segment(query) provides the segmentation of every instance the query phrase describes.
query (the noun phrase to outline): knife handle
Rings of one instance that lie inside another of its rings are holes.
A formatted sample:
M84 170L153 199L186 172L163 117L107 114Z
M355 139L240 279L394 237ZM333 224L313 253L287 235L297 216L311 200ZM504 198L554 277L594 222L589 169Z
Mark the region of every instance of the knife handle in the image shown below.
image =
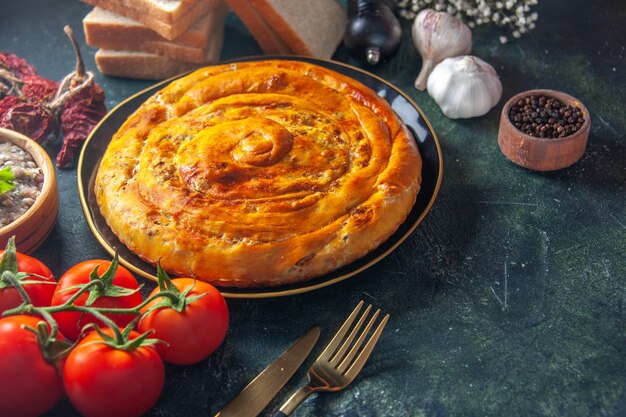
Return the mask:
M286 417L290 415L309 395L316 391L314 388L308 385L305 385L294 393L291 397L285 401L281 407L270 416L272 417Z

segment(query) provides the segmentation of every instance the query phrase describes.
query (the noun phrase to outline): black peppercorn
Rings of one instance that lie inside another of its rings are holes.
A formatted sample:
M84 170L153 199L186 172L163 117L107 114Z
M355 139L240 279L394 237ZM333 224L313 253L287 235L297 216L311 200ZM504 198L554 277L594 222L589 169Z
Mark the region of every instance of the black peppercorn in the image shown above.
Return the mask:
M571 135L580 129L585 121L581 110L574 106L567 105L554 98L546 96L536 96L532 95L519 100L511 108L509 112L509 118L512 123L517 129L531 136L545 138L559 138Z

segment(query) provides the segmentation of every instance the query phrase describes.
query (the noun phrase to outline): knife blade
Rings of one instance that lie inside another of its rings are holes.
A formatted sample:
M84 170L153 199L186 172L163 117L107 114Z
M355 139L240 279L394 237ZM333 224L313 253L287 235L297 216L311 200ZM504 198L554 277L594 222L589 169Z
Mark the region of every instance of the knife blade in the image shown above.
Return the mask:
M296 341L258 375L242 390L240 394L217 413L214 417L256 417L267 405L291 377L304 361L311 351L320 335L320 328L315 326Z

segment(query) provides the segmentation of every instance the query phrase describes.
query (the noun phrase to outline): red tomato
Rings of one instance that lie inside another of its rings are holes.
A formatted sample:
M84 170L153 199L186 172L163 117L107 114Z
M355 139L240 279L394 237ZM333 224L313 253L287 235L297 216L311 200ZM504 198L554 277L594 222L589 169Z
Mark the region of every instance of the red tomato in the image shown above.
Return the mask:
M110 266L111 262L102 260L90 260L75 265L62 275L55 290L51 305L56 306L62 304L76 293L77 289L71 287L81 284L85 284L90 281L89 277L92 270L98 265L98 275L102 275ZM53 315L58 324L60 330L68 339L77 340L83 327L89 323L96 323L101 327L107 327L93 316L79 312L60 312ZM132 294L117 297L107 296L101 296L91 304L92 307L113 308L134 308L142 302L142 294L138 291ZM119 264L112 282L113 285L133 290L139 288L138 283L132 274ZM110 318L120 327L124 327L132 321L136 316L131 314L105 314ZM77 306L84 306L89 296L89 290L76 299L73 304Z
M165 377L164 364L153 346L140 346L132 350L120 350L101 343L104 339L96 332L91 332L75 346L66 359L63 371L63 380L66 393L70 401L79 412L86 417L133 417L142 415L152 408L158 399L163 388ZM129 337L133 339L140 335L132 330ZM103 329L106 334L113 335L111 328Z
M142 333L154 329L153 337L164 341L168 343L156 345L157 350L165 362L180 365L197 363L211 354L220 346L225 337L229 324L229 311L225 300L218 290L213 286L207 283L189 278L178 278L171 281L181 293L191 286L192 288L188 296L194 296L199 294L206 293L206 295L188 304L183 312L179 312L169 307L162 307L147 314L139 323L139 329ZM143 313L159 302L160 297L142 308ZM160 289L156 288L151 294L155 294Z
M33 276L27 279L44 282L49 282L49 284L28 284L24 285L24 289L29 296L33 305L38 306L49 306L56 286L52 284L55 280L52 273L48 267L37 259L21 253L17 253L18 271L30 274L34 274L42 276L43 278ZM0 315L6 310L19 306L22 302L22 298L14 287L0 288ZM0 250L0 257L4 256L4 250Z
M45 360L42 354L35 334L20 327L24 325L37 329L37 323L43 320L33 316L17 315L4 318L0 320L0 414L4 417L21 417L38 416L52 408L63 397L63 390L62 381L55 366Z

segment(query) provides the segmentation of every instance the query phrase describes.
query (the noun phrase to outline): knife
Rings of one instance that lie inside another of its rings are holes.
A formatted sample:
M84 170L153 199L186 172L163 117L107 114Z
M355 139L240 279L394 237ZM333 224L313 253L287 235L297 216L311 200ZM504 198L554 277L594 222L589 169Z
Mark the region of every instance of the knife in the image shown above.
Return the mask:
M301 365L312 350L320 334L320 328L315 326L295 342L246 386L241 393L216 414L215 417L255 417L261 412Z

